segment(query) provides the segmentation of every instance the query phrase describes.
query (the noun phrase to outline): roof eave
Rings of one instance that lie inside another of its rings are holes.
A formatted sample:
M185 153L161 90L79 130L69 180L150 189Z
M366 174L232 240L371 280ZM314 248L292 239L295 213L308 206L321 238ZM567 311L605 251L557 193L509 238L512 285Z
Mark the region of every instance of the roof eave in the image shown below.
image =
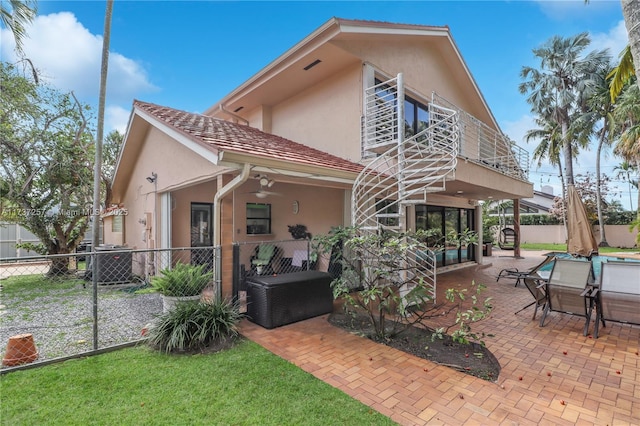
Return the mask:
M241 85L225 96L219 101L204 111L203 115L212 115L220 109L220 106L227 104L235 98L244 96L244 94L252 91L254 87L258 86L278 73L290 63L295 61L301 56L321 45L332 38L340 32L340 27L339 20L334 17L306 37L255 74Z
M352 185L358 175L358 172L306 164L263 157L257 155L247 154L229 151L223 151L220 156L220 165L232 166L239 167L244 164L250 164L256 168L264 167L270 169L277 169L283 174L287 174L297 177L315 178L321 180L328 180Z

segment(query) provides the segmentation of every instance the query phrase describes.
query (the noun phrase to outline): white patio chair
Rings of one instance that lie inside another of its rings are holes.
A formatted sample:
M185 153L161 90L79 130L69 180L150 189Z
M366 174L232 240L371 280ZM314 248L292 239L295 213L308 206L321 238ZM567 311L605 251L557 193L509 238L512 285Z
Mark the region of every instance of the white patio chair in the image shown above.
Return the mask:
M548 281L544 285L546 289L546 301L540 323L540 327L544 326L545 319L549 311L565 313L585 317L585 323L583 334L587 336L592 308L591 288L589 284L593 280L592 265L590 261L556 258L551 274Z
M594 332L594 337L598 338L599 326L600 321L605 328L605 320L623 323L640 324L640 262L607 261L602 263L599 288L595 289L593 293L596 299L597 314Z

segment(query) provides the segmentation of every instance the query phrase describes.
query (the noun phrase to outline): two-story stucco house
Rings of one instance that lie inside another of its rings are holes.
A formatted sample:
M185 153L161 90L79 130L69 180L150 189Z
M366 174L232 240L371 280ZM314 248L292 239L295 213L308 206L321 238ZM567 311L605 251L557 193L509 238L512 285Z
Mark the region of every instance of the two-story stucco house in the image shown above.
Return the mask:
M250 241L278 241L290 238L287 225L304 224L313 235L328 232L333 226L354 224L366 229L381 226L400 229L440 228L443 235L450 231L481 230L479 200L529 198L534 189L527 179L527 154L512 143L500 129L453 40L448 28L338 19L328 21L200 115L135 100L117 169L112 198L128 212L116 241L132 248L160 248L220 245L221 290L224 296L232 295L234 243ZM439 267L480 260L481 248L463 248L436 259Z

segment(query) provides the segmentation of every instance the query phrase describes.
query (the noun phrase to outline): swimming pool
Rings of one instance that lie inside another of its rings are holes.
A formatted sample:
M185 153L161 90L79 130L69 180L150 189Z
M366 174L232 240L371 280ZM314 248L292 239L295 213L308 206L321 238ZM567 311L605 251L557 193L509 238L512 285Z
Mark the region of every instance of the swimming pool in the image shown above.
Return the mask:
M640 262L640 260L620 257L603 255L595 255L591 257L593 272L595 277L599 277L601 272L601 266L603 262L613 261L636 262ZM537 271L546 271L551 272L554 264L553 258L574 258L578 260L589 261L585 258L581 257L577 257L565 252L550 252L545 254L548 258L534 270Z

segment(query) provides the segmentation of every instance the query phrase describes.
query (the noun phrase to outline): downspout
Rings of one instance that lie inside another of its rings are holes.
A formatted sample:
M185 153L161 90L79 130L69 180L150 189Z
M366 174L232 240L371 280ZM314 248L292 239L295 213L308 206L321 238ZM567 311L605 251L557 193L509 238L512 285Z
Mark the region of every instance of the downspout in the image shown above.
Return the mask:
M215 270L216 295L220 300L222 295L221 290L221 269L222 265L221 248L222 239L221 238L221 200L226 196L245 182L246 182L250 175L251 165L247 163L245 163L240 174L223 187L216 191L214 198L214 246L217 253L215 260L216 265Z
M214 218L216 219L214 222L214 245L219 246L221 245L221 236L220 232L221 226L221 222L220 218L221 210L220 200L237 188L242 184L248 180L251 168L251 164L245 163L240 174L224 186L217 191L214 197Z
M222 103L219 107L221 111L229 115L238 120L243 121L247 124L245 125L249 125L249 121L246 119L237 114L226 109Z

